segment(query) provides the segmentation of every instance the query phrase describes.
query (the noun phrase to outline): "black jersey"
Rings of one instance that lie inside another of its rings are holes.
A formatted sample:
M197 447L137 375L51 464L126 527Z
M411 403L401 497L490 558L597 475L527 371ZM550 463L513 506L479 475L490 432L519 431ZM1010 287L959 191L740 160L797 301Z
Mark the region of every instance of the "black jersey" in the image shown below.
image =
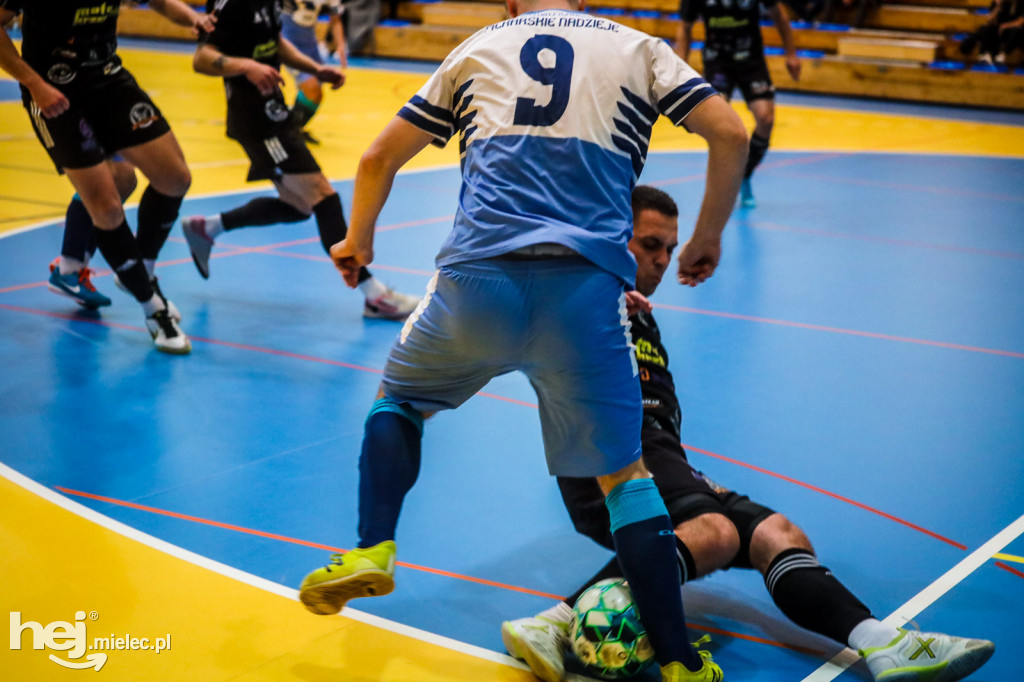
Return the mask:
M217 20L214 31L203 36L202 41L211 44L226 56L249 58L277 68L281 65L279 53L282 9L281 0L207 0L207 12L213 14Z
M227 56L251 59L280 69L281 0L207 0L207 12L218 18L214 31L201 37L201 42L208 43ZM243 75L224 78L228 104L227 121L227 135L235 140L253 136L262 137L277 127L288 125L289 111L279 86L271 95L264 95Z
M0 0L0 8L22 13L22 58L38 73L59 89L66 90L90 80L90 76L111 74L120 69L120 60L116 53L117 46L116 31L120 4L119 0Z
M668 368L668 354L662 343L660 331L652 315L643 311L630 317L632 341L636 349L636 357L640 375L645 427L654 426L670 433L676 442L680 442L681 410L676 396L673 378Z
M777 0L711 0L681 0L680 11L683 22L692 23L702 17L705 29L704 61L730 61L737 62L764 61L763 44L760 26L760 4L769 9L775 6Z

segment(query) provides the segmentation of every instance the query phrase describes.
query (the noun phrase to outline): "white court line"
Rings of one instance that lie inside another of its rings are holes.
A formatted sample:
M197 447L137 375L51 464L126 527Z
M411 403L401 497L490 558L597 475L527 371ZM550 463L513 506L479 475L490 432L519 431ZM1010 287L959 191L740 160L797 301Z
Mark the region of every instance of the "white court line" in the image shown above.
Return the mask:
M1024 533L1024 514L972 553L923 590L897 609L881 622L896 627L901 627L914 618L1017 538ZM829 682L842 673L861 657L848 647L807 677L801 682Z

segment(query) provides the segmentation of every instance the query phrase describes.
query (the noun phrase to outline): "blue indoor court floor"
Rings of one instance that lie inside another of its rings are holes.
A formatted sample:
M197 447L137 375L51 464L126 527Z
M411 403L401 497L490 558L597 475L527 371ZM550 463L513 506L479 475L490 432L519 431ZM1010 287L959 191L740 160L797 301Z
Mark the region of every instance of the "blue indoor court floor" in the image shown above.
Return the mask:
M168 633L175 644L159 657L115 650L100 674L109 679L532 680L503 653L500 623L545 609L604 564L608 553L575 533L544 465L534 393L521 375L500 377L460 409L427 422L421 477L406 503L399 531L396 590L386 598L358 600L339 617L316 618L292 600L304 574L355 543L357 462L362 426L398 323L362 319L361 295L348 291L324 254L312 222L232 232L217 242L208 282L199 278L176 226L157 269L163 290L181 311L194 348L187 358L154 352L139 310L102 269L93 282L115 302L98 314L84 311L46 290L46 265L60 247L60 220L43 220L0 235L0 514L0 595L7 610L43 624L85 614L90 633ZM822 561L883 620L996 641L996 655L972 680L1010 682L1024 677L1024 156L786 148L780 144L755 175L758 208L736 211L725 234L722 264L710 282L690 290L667 280L653 299L684 409L683 436L692 461L714 479L784 513L806 531ZM837 644L803 631L781 616L754 572L730 570L688 585L683 589L694 634L711 633L712 651L731 682L870 680L867 670ZM458 167L439 165L400 174L380 221L373 271L401 292L422 293L458 201ZM679 202L681 230L690 230L699 206L706 157L699 151L653 151L641 180L668 191ZM0 648L0 677L19 681L92 674L62 668L28 646ZM266 190L241 187L188 197L182 215L217 212ZM352 181L334 181L348 209ZM1024 136L1024 121L1006 126Z

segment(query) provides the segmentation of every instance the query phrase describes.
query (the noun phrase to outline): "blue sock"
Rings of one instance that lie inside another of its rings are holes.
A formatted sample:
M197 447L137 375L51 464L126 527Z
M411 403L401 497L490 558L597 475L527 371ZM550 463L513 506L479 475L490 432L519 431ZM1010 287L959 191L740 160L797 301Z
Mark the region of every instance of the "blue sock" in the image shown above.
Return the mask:
M663 502L652 479L637 479L620 483L607 495L606 504L609 510L615 547L624 576L629 583L640 616L655 652L656 659L661 667L677 660L693 671L700 669L702 662L689 642L680 590L680 575L675 550L675 539L671 522Z
M75 194L66 211L65 223L61 255L82 262L87 262L95 249L94 225L90 216L79 196Z
M403 499L417 479L420 467L423 420L421 415L410 407L387 398L376 400L365 423L363 444L359 462L359 547L366 548L394 538Z

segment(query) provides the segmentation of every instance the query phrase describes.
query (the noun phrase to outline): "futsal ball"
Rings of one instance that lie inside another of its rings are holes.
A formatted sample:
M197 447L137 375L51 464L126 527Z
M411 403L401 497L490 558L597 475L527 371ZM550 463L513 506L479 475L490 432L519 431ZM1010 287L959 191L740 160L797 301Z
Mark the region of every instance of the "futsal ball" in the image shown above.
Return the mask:
M637 612L628 584L622 578L613 578L599 581L584 591L575 604L570 629L570 640L573 651L586 668L588 674L611 680L624 679L638 674L653 661L654 652Z

